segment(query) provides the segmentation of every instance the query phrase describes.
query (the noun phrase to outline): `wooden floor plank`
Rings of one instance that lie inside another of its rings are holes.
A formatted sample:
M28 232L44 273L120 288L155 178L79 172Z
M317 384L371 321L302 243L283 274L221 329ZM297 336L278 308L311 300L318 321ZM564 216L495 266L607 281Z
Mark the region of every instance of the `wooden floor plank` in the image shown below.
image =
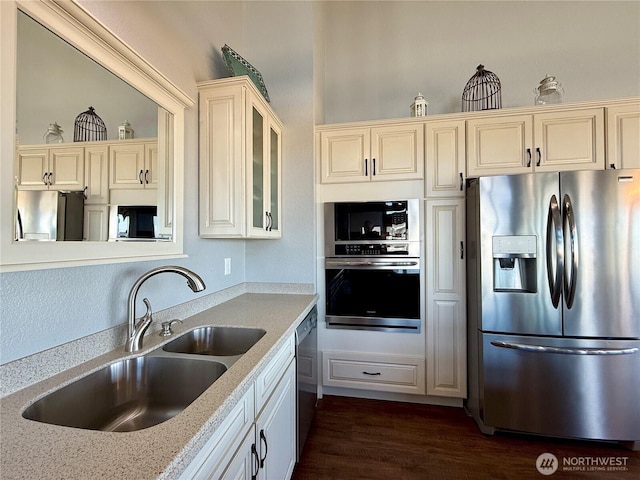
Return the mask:
M325 396L320 403L300 462L294 471L293 480L523 480L531 479L608 480L640 480L640 452L634 452L616 444L578 441L509 434L483 435L469 416L460 408L445 407L332 396ZM578 457L613 457L626 463L626 471L605 471L599 470L563 471L562 461ZM547 452L556 455L561 466L553 475L545 476L537 471L535 463L539 455Z

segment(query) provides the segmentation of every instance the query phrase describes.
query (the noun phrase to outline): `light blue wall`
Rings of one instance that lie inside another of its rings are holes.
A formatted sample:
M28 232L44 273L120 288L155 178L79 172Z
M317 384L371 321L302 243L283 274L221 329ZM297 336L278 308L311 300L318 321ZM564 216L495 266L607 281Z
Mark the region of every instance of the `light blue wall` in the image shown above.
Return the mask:
M547 74L555 75L565 88L567 102L640 96L640 2L636 1L434 1L328 2L324 22L326 48L324 104L326 123L401 117L409 116L410 105L419 91L429 102L429 114L460 112L462 89L480 64L496 74L502 83L502 107L532 106L534 101L533 90Z

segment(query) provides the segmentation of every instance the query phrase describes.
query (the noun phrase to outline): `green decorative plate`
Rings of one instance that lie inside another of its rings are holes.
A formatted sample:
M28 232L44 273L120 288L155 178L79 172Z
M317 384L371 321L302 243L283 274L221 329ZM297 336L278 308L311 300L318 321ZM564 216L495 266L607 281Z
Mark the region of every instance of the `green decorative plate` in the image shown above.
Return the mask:
M255 85L263 95L267 102L271 102L265 85L261 73L241 56L226 44L222 47L222 51L226 67L232 76L238 76L245 75L249 76Z

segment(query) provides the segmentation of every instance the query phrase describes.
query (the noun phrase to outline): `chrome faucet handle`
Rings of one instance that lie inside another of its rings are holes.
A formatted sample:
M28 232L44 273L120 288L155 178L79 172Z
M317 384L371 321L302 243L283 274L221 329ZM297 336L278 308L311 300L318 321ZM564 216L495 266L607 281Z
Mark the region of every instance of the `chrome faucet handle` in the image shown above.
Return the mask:
M146 307L146 311L144 315L140 318L140 322L141 324L146 321L148 320L152 321L153 320L152 315L153 313L151 307L150 302L147 298L143 298L143 301Z
M178 323L183 324L182 320L177 319L173 319L175 320L161 322L162 329L158 336L160 336L164 337L172 335L174 333L171 328L174 323Z

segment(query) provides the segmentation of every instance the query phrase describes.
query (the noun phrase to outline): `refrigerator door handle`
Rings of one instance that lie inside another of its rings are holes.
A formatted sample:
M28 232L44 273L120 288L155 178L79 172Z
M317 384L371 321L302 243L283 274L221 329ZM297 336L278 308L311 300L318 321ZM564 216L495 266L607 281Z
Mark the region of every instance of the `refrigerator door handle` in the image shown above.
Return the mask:
M17 213L17 223L16 240L24 239L24 232L22 220L20 211L18 208Z
M498 347L530 352L563 354L580 355L624 355L637 353L639 349L637 347L621 348L573 348L532 345L508 342L500 341L490 341L491 345Z
M573 207L570 196L566 193L563 198L563 227L568 227L569 238L570 242L570 258L568 269L565 263L564 282L564 288L565 300L567 308L571 308L575 299L576 282L576 278L578 271L577 231Z
M559 204L556 196L552 195L549 203L547 223L547 247L546 245L547 273L551 299L554 309L558 307L562 291L562 279L564 268L564 256L562 222ZM553 248L555 239L555 249Z

